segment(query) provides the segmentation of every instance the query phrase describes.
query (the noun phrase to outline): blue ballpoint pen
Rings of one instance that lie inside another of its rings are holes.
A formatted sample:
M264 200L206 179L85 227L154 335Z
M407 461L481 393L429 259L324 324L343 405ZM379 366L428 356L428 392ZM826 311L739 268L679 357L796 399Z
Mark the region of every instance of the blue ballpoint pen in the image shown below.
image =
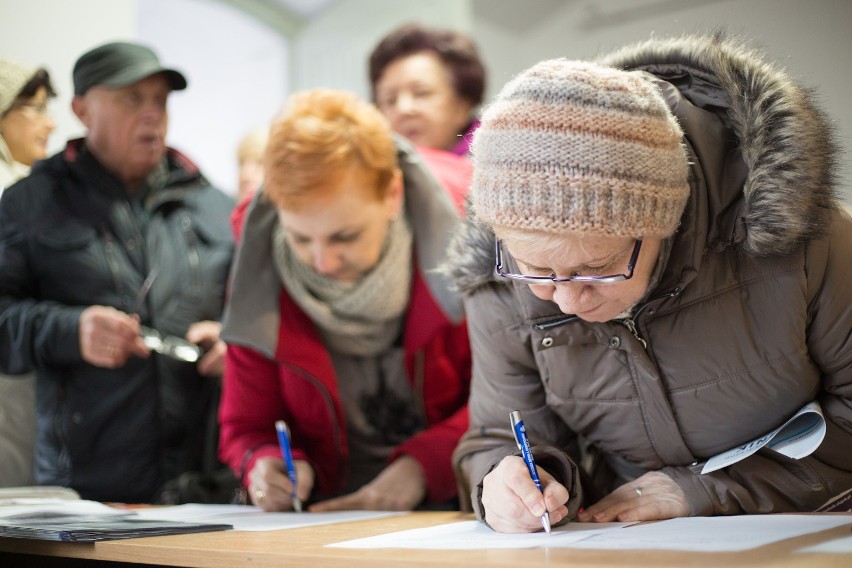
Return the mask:
M302 504L296 492L297 483L296 472L291 450L289 431L286 424L282 419L275 422L275 424L281 453L286 465L287 472L292 485L291 498L295 512L302 512Z
M536 487L543 495L543 489L539 478L522 417L520 411L516 410L510 413L510 420L515 439L518 446L522 453L523 459L528 469L530 475ZM546 511L540 518L543 527L547 534L551 534L551 527L549 513Z

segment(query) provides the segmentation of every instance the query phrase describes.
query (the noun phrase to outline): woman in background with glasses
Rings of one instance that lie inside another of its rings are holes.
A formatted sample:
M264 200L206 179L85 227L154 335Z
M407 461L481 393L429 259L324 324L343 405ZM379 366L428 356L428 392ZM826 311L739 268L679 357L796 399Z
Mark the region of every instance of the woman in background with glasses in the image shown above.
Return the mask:
M46 70L31 68L6 59L0 59L0 194L7 187L28 174L34 162L46 157L48 137L56 126L47 110L48 101L56 95ZM0 474L0 487L32 485L33 481L33 461L35 437L35 374L8 376L0 374Z
M50 99L56 95L46 70L30 68L6 59L0 59L0 191L26 175L34 162L46 156L48 137L57 126L49 115L47 106Z
M469 431L454 454L463 499L495 530L512 533L540 530L544 521L634 521L696 516L813 511L852 486L852 220L838 205L832 184L836 150L828 123L805 90L746 46L722 37L687 36L630 46L593 64L562 59L540 62L508 83L484 113L473 142L472 217L451 247L451 269L464 290L474 359ZM702 473L709 458L766 436L811 402L820 405L826 424L825 439L808 455L796 460L766 448L711 472ZM544 491L537 490L512 438L509 415L521 410Z
M273 123L265 155L265 183L254 199L237 210L236 224L241 235L222 335L228 344L221 409L221 455L240 477L251 501L269 512L298 508L296 496L312 511L351 509L410 510L419 507L446 507L455 504L456 487L450 454L467 427L467 400L470 376L470 351L460 296L450 289L450 279L435 272L459 218L449 197L425 169L409 144L394 140L386 120L373 106L349 93L319 89L292 95L281 118ZM285 468L274 425L280 419L289 426L296 475L295 488Z

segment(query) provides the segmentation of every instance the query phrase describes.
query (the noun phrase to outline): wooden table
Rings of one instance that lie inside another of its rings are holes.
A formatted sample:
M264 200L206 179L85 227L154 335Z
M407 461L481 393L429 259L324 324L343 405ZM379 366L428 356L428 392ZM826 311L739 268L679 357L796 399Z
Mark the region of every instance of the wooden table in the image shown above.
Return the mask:
M514 568L536 568L540 566L617 567L703 567L722 568L766 566L799 567L851 567L851 554L806 554L795 552L798 548L852 535L852 524L779 542L765 547L739 552L713 553L693 553L678 551L617 551L552 548L493 550L463 550L359 549L325 548L326 544L402 530L438 525L473 518L468 515L449 512L418 512L396 517L264 532L245 532L229 531L86 543L72 543L0 538L0 566L11 568L31 566L97 566L110 567L137 564L166 566L225 568L250 567L349 568L466 567L502 566Z

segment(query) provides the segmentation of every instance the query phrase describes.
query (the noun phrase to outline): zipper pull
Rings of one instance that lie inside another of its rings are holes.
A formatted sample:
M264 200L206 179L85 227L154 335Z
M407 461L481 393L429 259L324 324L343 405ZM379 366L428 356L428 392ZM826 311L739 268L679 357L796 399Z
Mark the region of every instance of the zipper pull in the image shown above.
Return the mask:
M639 335L638 330L634 322L631 318L627 318L623 320L624 324L631 332L642 345L643 349L647 349L647 344L645 340Z

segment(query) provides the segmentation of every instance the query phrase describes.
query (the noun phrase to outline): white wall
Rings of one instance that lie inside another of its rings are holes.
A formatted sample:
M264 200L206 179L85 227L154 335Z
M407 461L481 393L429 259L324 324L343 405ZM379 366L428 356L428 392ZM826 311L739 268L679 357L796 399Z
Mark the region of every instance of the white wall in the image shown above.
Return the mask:
M499 17L490 17L482 10L532 10L536 4L554 4L540 0L518 2L482 0L476 2L473 31L489 67L489 92L491 97L507 79L540 60L553 57L588 58L632 42L648 39L653 35L664 36L724 28L747 39L752 46L764 49L768 59L777 61L805 85L816 89L823 107L835 122L840 139L845 148L840 160L841 192L847 202L852 204L852 166L849 158L852 145L852 106L849 102L849 94L852 90L852 66L848 62L852 49L852 2L841 0L581 0L566 2L521 35L501 23L513 20L510 13L501 13Z
M365 98L369 98L368 63L369 54L383 36L404 23L419 22L427 25L451 27L468 33L472 26L472 14L469 0L342 0L306 24L294 41L294 89L303 89L321 87L337 88L353 91Z
M171 94L169 105L170 116L169 143L189 156L216 186L231 194L236 193L238 179L236 153L238 142L250 131L268 123L280 107L286 96L288 71L288 41L277 32L227 4L208 0L138 0L138 40L155 48L164 63L173 65L184 73L188 80L188 90Z

